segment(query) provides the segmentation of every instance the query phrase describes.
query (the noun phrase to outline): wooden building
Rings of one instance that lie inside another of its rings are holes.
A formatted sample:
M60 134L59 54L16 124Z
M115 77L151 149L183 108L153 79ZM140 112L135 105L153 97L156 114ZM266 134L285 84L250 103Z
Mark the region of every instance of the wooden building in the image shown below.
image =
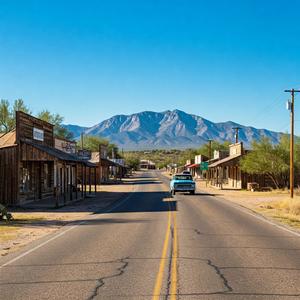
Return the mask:
M105 183L109 182L110 178L119 179L123 178L125 175L127 171L125 165L121 165L118 161L114 161L107 158L107 156L106 152L101 151L101 156L100 156L99 152L92 152L91 158L89 161L97 166L96 173L97 171L96 182L98 184ZM94 180L91 182L94 184Z
M267 187L265 186L273 187L272 182L264 175L259 174L255 175L251 175L246 173L241 170L240 165L240 161L243 156L247 154L248 151L243 148L243 143L237 143L229 146L229 156L223 158L213 162L209 165L208 178L210 185L217 187L221 189L247 189L247 184L253 182L258 183L260 187Z
M201 179L205 178L206 172L201 169L201 164L204 162L208 161L208 157L205 156L200 154L201 155L196 155L193 161L194 162L189 165L185 166L185 167L191 174L195 179Z
M72 200L84 197L87 193L87 176L93 171L96 177L95 170L96 166L90 163L80 160L76 154L71 154L55 148L55 140L53 132L53 125L29 115L18 111L16 114L16 129L1 136L0 139L0 203L12 206L18 206L30 201L36 201L48 198L52 198L55 205L60 205ZM81 171L81 176L78 176L79 170ZM91 185L88 190L91 191Z
M150 160L140 160L139 168L143 170L149 170L156 169L156 167L155 163Z

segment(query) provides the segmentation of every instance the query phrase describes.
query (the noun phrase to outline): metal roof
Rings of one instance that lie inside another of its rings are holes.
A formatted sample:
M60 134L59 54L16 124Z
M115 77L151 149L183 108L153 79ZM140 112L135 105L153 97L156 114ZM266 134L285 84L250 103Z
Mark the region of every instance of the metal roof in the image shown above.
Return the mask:
M215 162L210 165L209 164L209 168L216 167L218 166L226 163L236 159L244 155L241 154L237 154L235 155L229 156L225 158Z
M5 147L13 146L16 145L16 132L17 131L14 130L10 131L1 135L0 136L0 148Z
M30 141L22 140L23 143L30 145L36 148L37 149L45 152L51 156L63 161L73 162L82 163L90 167L96 167L96 165L91 162L79 159L77 155L67 153L58 149L40 144L34 143Z

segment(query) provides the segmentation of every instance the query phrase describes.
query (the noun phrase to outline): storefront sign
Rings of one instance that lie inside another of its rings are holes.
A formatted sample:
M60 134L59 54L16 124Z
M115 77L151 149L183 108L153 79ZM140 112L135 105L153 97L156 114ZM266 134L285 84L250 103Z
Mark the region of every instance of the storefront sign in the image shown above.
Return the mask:
M44 141L44 131L40 129L33 127L33 139L36 140L40 141Z
M207 171L208 169L208 162L202 162L200 166L200 169L203 171Z
M90 160L91 158L91 151L89 150L83 149L79 149L81 150L78 150L77 154L79 158L79 159L86 160Z

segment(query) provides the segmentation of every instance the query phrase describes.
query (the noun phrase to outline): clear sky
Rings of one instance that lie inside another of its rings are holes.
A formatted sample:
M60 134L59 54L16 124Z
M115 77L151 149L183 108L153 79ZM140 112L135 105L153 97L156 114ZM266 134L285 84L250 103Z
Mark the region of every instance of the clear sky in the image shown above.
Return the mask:
M169 109L179 109L199 115L215 122L231 120L247 125L281 131L288 131L289 115L284 105L289 96L282 91L287 88L300 88L300 1L287 0L225 0L221 1L195 0L145 0L69 1L43 0L31 1L0 0L0 98L11 100L22 97L34 112L45 109L62 114L68 123L90 126L116 114L129 114L145 110L163 111ZM296 132L300 135L300 93L296 100Z

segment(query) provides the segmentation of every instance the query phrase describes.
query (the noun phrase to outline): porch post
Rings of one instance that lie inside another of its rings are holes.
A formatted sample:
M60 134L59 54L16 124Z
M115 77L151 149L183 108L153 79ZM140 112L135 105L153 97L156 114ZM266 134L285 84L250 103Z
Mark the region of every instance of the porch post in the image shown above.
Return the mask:
M78 184L77 179L78 181L77 166L77 162L75 165L75 189L76 199L78 199L78 187L77 182Z
M83 162L81 165L81 197L84 198L84 171Z
M66 186L67 182L66 181L66 165L67 164L63 163L63 170L64 180L63 178L64 185L63 190L64 196L63 194L64 206L66 203L66 195L67 191Z
M89 195L91 195L91 167L89 167Z
M95 191L95 196L97 192L97 167L95 167L94 170L94 177Z
M74 200L73 199L73 165L71 165L70 168L70 201Z
M86 192L87 190L86 187L87 189L86 184L86 166L84 166L84 199L86 196Z

